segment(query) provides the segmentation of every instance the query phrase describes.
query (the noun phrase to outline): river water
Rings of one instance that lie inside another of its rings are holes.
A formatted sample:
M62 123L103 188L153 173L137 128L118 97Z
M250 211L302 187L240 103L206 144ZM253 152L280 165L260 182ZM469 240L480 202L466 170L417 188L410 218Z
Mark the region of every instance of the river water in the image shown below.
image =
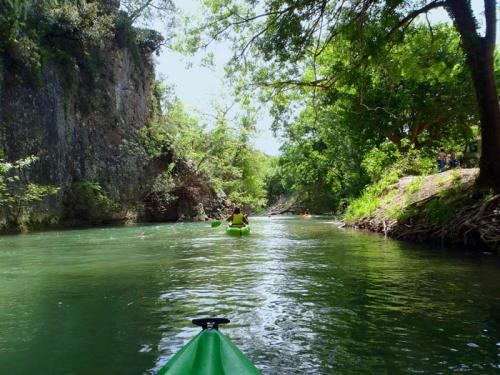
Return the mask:
M305 220L298 218L254 218L251 236L239 238L227 237L223 227L212 228L206 223L186 223L58 231L0 237L0 374L153 374L200 329L189 324L191 318L208 316L229 317L232 323L220 329L266 374L311 374L456 373L500 373L500 260L495 255L467 253L426 248L385 239L380 236L338 229L331 220L324 218Z

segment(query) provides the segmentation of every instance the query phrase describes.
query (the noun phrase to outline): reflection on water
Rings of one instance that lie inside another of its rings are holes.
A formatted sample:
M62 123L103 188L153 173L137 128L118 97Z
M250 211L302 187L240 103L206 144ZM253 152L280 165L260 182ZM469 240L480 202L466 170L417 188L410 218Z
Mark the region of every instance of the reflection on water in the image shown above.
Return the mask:
M226 237L223 227L211 228L205 223L192 223L78 230L0 237L0 373L17 374L131 374L154 373L199 330L188 321L200 316L226 316L233 322L222 329L265 374L398 373L451 373L455 372L500 373L500 261L495 256L463 254L423 248L384 239L377 236L336 229L331 219L272 218L254 219L252 235L242 238Z

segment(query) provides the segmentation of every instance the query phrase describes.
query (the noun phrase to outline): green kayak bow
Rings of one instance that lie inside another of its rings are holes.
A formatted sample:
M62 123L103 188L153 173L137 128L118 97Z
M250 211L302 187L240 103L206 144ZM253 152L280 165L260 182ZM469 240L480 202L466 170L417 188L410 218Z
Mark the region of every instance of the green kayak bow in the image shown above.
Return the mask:
M259 370L253 365L250 361L229 339L218 330L218 325L231 322L227 319L221 318L205 318L203 319L194 319L192 323L202 327L202 331L187 343L180 351L176 353L164 367L159 371L157 375L161 375L165 374L172 375L254 375L260 374Z

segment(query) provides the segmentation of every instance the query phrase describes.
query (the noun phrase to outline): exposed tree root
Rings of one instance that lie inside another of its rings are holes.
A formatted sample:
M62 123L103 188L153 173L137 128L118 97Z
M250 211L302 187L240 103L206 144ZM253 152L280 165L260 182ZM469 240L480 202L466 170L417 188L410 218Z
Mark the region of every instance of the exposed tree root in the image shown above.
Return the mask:
M495 251L500 251L500 193L486 199L474 200L464 205L455 213L451 219L445 223L439 223L428 217L425 208L433 199L439 199L437 196L432 196L408 206L414 212L408 220L400 222L393 220L373 218L365 218L357 222L355 227L383 233L393 238L418 242L437 242L450 245L464 245L472 247L486 248Z

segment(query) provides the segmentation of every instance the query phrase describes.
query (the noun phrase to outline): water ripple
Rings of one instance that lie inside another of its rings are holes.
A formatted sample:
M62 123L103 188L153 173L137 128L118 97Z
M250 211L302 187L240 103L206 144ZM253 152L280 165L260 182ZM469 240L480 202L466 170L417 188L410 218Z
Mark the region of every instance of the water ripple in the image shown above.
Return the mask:
M153 373L200 330L190 324L190 319L203 316L227 316L232 322L222 329L265 374L400 373L498 373L500 358L500 263L495 256L473 258L404 244L379 237L335 228L331 219L272 218L252 219L252 235L235 239L226 235L223 226L211 229L207 223L190 223L63 231L0 238L0 373Z

